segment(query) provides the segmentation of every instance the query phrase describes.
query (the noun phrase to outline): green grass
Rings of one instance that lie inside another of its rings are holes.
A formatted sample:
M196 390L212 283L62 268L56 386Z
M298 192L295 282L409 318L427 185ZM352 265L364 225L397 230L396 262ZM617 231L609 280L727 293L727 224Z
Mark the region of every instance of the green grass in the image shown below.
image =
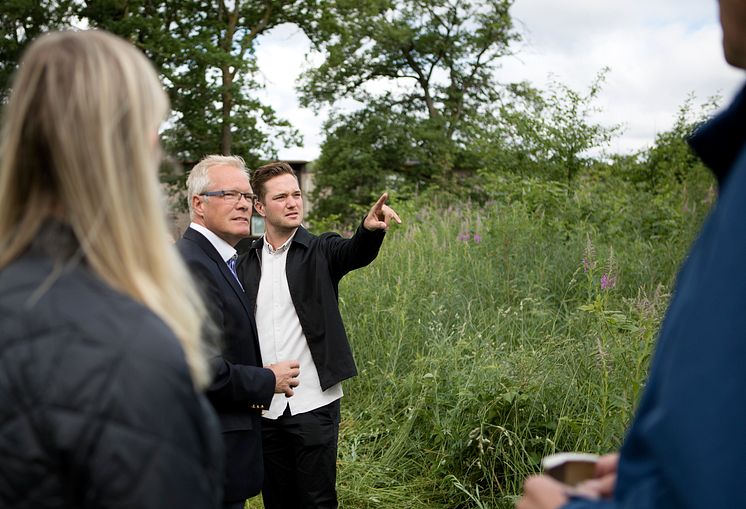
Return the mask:
M389 232L382 251L375 263L346 277L341 288L341 305L361 375L346 383L339 457L339 494L343 508L393 507L406 508L513 507L525 476L537 471L541 456L560 450L609 451L618 448L642 389L650 356L676 270L702 216L689 216L674 225L681 234L672 239L652 239L621 228L601 228L586 220L570 226L554 217L542 216L516 202L502 205L415 208L404 211L405 224ZM600 281L603 273L615 278L615 287L602 290ZM465 232L471 233L468 241L458 239Z

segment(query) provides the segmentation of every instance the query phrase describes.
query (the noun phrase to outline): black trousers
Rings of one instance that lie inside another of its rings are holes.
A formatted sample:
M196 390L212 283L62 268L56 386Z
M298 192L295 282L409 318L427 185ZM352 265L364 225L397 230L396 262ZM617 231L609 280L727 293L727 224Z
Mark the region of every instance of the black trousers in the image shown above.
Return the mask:
M288 411L276 420L262 419L264 467L264 481L262 495L265 509L332 509L338 507L336 492L336 462L340 415L340 399L312 411L290 416Z

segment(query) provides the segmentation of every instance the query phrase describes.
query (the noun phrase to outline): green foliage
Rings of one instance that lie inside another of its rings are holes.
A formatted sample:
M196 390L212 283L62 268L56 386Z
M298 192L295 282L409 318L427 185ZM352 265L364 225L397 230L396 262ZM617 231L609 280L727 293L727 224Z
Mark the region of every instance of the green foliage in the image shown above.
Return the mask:
M334 215L345 218L356 217L361 210L365 210L384 189L399 194L408 194L417 189L423 189L433 183L433 175L447 153L433 150L444 145L433 138L440 136L441 132L435 121L425 118L419 119L391 104L386 95L383 99L372 102L367 108L349 114L333 116L326 124L327 137L314 170L313 219L318 220Z
M594 105L608 69L604 69L596 77L584 94L574 90L563 84L554 82L547 91L539 91L524 83L512 85L509 89L513 99L501 105L497 113L489 117L485 116L474 127L472 150L482 162L482 166L494 172L508 172L558 180L564 179L569 185L577 175L602 158L602 150L614 136L620 132L620 126L605 127L591 118L599 110Z
M251 164L274 154L277 141L297 141L298 134L287 121L277 118L272 108L260 102L252 93L262 87L255 78L257 71L253 47L256 37L274 26L312 13L313 1L294 2L259 0L247 2L212 2L205 0L138 0L127 2L107 0L90 0L82 4L80 15L93 25L106 29L129 39L146 53L158 66L170 96L175 113L163 135L168 150L182 161L195 161L210 153L234 153L244 156Z
M380 191L382 182L392 191L406 194L416 190L439 188L463 195L464 187L471 198L482 200L491 180L504 178L508 175L530 176L540 180L565 181L565 194L570 194L576 186L573 181L593 168L603 156L602 150L613 136L619 132L619 127L605 127L590 118L598 110L593 104L598 95L605 74L604 70L598 75L584 95L556 82L550 92L541 92L523 83L511 86L503 104L472 113L463 119L458 143L445 139L438 119L418 117L408 109L411 103L398 103L390 95L369 103L363 110L337 117L326 125L327 136L315 175L317 179L314 218L318 221L331 214L347 218L351 211L368 203L372 194ZM438 171L445 164L454 170L448 180ZM330 189L346 191L331 193Z
M679 109L673 127L668 131L658 134L653 145L643 156L643 163L638 166L638 172L628 172L627 177L639 183L646 189L653 192L657 192L686 183L694 185L702 181L701 176L707 173L702 164L686 143L686 139L710 116L717 107L719 100L718 96L711 98L695 110L694 104L694 98L691 94Z
M480 174L480 191L483 200L485 195L499 203L522 207L532 216L553 226L561 231L574 232L591 230L601 235L610 237L633 234L638 238L650 241L658 241L687 234L691 226L685 220L694 216L699 224L713 202L714 179L703 171L691 180L698 180L698 186L678 185L662 190L649 191L640 188L634 183L614 176L615 166L597 166L580 177L571 188L567 183L533 177L525 177L484 172Z
M88 0L82 1L64 0L50 1L6 0L0 7L0 23L4 31L0 43L0 100L7 94L8 80L25 45L38 34L51 29L85 25L106 29L129 40L147 54L159 70L170 96L174 113L162 135L167 149L180 160L192 162L209 153L234 153L244 156L251 165L274 155L279 142L291 144L299 141L299 134L287 120L278 118L272 108L260 102L253 93L262 87L255 78L257 73L254 45L257 36L280 23L297 22L313 25L318 10L316 0L255 0L247 2L234 2L199 0Z
M371 2L338 1L331 4L327 17L309 34L327 58L321 65L307 73L301 87L303 103L317 106L351 98L361 102L368 120L379 115L385 94L374 92L383 83L388 89L386 100L391 106L394 117L403 118L406 126L417 126L410 134L415 144L431 155L419 171L435 178L449 179L454 169L454 155L461 143L461 134L470 117L496 99L495 69L500 58L508 53L509 44L518 38L509 15L510 0L493 0L486 2L435 0L398 2L380 0ZM349 124L357 117L353 113L346 119ZM335 143L336 136L332 135L327 144ZM408 148L406 143L397 149Z
M26 45L40 34L50 30L69 26L73 4L73 0L3 0L0 4L0 103L4 103L9 91L11 77Z

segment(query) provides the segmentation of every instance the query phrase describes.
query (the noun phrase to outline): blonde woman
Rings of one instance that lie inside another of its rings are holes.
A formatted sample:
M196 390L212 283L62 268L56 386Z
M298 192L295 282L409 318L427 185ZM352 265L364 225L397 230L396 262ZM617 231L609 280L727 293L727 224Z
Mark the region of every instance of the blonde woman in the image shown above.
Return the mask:
M150 62L130 44L102 31L49 33L32 43L22 59L4 115L0 152L0 495L0 507L69 508L100 507L135 508L204 508L221 507L222 453L216 421L199 390L209 381L200 335L205 312L183 264L170 243L157 178L159 159L157 130L169 107Z

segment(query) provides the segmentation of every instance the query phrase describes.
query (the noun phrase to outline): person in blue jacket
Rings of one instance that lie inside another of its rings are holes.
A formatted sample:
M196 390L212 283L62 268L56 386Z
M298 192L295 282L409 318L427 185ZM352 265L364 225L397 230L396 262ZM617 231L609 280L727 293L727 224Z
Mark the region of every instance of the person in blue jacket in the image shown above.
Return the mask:
M662 326L647 385L638 410L619 454L603 457L595 479L585 484L583 497L547 476L536 476L526 479L523 498L517 504L518 509L589 509L614 508L635 509L746 508L746 490L742 489L746 451L746 369L742 368L746 357L746 278L740 278L746 258L746 86L728 109L698 129L690 141L692 147L716 175L719 186L719 199L681 269L674 294ZM746 69L746 0L719 0L725 59L733 66Z

